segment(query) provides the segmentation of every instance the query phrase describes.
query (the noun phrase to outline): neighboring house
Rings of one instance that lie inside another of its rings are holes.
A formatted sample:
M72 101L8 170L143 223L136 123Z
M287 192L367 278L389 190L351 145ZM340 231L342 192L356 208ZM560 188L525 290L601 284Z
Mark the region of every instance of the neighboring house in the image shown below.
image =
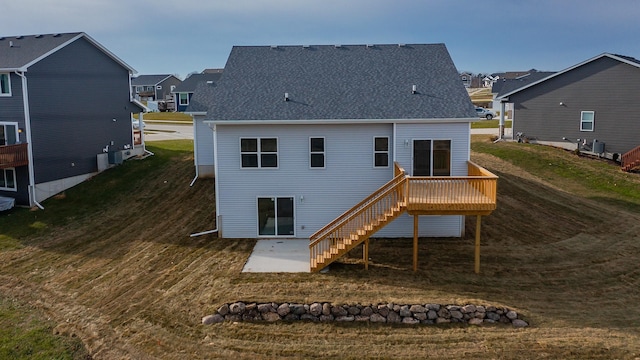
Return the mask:
M526 138L536 142L575 149L577 145L582 150L597 153L610 158L617 158L640 145L640 102L638 98L640 91L640 61L632 57L604 53L542 79L505 93L498 99L513 104L515 110L513 126L513 134L523 133Z
M507 93L538 81L555 73L556 72L540 71L533 69L528 72L516 72L504 73L503 77L498 76L491 86L491 91L493 100L491 106L495 112L504 111L507 117L511 119L513 109L511 104L505 104L505 109L501 109L501 103L498 98ZM519 76L512 77L513 74L518 74Z
M182 81L174 75L166 74L162 74L160 75L140 75L131 79L131 90L137 100L144 101L160 101L167 98Z
M474 77L473 74L467 72L463 72L459 74L461 80L465 88L469 88L472 87L472 81Z
M134 152L131 113L140 111L139 106L132 102L129 85L130 77L134 70L128 65L85 33L64 33L47 35L0 37L0 196L14 198L18 205L33 206L53 195L83 181L113 163L117 163Z
M218 84L208 88L206 122L212 129L213 145L208 151L214 155L217 226L221 238L310 238L311 269L316 272L361 243L368 249L369 236L400 237L425 236L459 237L464 235L464 215L488 215L495 207L496 177L470 162L470 123L477 120L474 108L444 44L397 45L261 46L233 47Z
M188 106L198 83L203 82L214 82L218 81L222 74L221 70L220 72L208 73L200 73L192 74L174 88L173 92L176 100L176 111L180 112L184 112Z
M198 178L208 178L214 176L214 150L213 135L210 127L204 122L212 97L215 96L213 92L219 80L222 72L206 75L214 75L218 80L210 80L200 81L196 84L193 95L190 99L190 103L185 112L193 117L194 135L194 158L196 174L191 184Z

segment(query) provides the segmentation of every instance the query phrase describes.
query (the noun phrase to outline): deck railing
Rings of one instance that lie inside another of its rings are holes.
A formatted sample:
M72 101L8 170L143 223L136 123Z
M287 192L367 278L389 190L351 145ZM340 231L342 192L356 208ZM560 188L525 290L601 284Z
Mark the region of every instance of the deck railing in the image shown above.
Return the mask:
M638 166L640 165L640 146L639 146L635 148L626 153L621 156L621 163L623 170L628 171L632 169L633 167Z
M407 176L404 170L396 164L394 168L395 177L372 194L319 230L310 237L311 271L319 270L365 240L400 214L405 211L419 215L487 214L496 209L496 190L498 177L487 170L471 162L468 162L468 176L452 177L417 177Z
M17 144L2 146L0 146L0 169L17 167L24 166L28 165L28 147L26 143L20 143L22 144Z

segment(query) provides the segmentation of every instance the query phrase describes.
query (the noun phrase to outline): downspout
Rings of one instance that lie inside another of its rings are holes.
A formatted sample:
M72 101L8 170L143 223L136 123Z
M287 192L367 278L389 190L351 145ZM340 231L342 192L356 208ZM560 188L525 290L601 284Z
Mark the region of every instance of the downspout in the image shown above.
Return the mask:
M214 157L214 189L216 196L215 195L216 209L216 228L214 229L202 232L196 233L191 234L190 237L196 237L209 234L218 232L218 222L220 217L218 213L219 207L218 184L217 177L218 179L218 161L217 157L218 153L217 144L217 138L216 125L210 126L213 133ZM195 130L194 132L194 140L195 138Z
M193 114L190 114L190 115L192 119L193 126L194 140L194 159L195 175L189 186L192 187L198 178L199 177L198 158L198 145L197 138L198 138L196 122L195 118Z
M33 204L44 211L44 207L37 201L36 194L35 183L34 166L31 133L31 128L29 106L28 100L27 79L23 71L17 71L16 69L15 74L21 77L25 122L25 127L29 165L28 163L29 185L29 195L30 205Z

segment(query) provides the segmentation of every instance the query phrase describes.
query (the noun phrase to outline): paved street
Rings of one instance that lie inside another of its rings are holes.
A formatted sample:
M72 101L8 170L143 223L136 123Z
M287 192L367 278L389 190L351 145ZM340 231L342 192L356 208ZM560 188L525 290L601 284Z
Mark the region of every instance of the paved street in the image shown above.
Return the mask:
M145 121L146 126L145 131L145 141L151 141L172 140L179 139L193 139L193 124L187 124L163 123L150 122Z

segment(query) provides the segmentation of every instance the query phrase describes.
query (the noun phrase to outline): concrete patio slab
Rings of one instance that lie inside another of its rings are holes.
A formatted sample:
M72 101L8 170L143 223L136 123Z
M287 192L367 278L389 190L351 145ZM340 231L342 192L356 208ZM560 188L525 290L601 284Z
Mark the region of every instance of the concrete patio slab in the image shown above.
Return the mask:
M243 269L243 272L310 272L309 257L309 241L305 239L271 239L269 240L258 240L250 256Z

